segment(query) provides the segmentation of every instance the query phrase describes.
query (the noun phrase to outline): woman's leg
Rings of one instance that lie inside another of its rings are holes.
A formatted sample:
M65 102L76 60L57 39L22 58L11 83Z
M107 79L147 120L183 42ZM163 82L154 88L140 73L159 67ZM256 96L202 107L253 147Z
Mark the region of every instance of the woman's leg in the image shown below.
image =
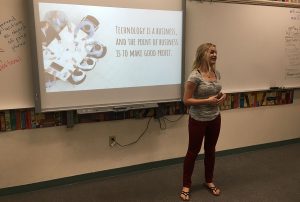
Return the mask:
M187 153L185 157L183 169L183 186L182 191L180 195L180 198L185 201L189 200L190 198L189 194L191 185L191 180L192 174L194 169L195 161L201 148L202 143L205 131L205 122L196 121L190 117L189 120L189 126L188 124L189 132L189 142L188 149Z
M202 143L205 131L206 123L206 122L197 121L193 119L190 116L189 121L189 126L188 124L189 132L189 142L188 149L187 153L185 157L183 169L183 187L190 188L191 186L191 177L194 169L195 161L201 148Z
M205 177L206 183L212 183L213 179L214 168L215 162L215 147L217 143L219 135L221 124L221 118L220 114L217 118L209 122L208 123L205 135L204 146L205 155L204 159L205 171Z

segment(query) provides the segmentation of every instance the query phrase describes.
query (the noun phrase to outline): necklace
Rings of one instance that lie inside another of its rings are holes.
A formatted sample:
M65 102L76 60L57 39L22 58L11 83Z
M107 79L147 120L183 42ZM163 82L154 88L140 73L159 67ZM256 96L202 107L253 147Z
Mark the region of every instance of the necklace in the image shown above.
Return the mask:
M204 74L207 78L212 78L213 77L212 73L214 72L209 71L208 72Z
M210 79L214 77L214 72L212 71L202 72L198 69L197 71L202 75L207 78Z

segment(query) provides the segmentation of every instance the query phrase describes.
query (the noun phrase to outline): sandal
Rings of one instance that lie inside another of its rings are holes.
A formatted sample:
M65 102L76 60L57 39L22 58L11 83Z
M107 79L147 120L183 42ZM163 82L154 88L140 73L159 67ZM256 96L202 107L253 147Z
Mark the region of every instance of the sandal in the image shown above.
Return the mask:
M212 187L209 186L205 183L203 183L203 186L207 188L211 194L215 196L219 196L221 192L219 188L215 186L210 186Z
M189 201L190 199L190 192L182 191L180 195L179 196L182 201Z

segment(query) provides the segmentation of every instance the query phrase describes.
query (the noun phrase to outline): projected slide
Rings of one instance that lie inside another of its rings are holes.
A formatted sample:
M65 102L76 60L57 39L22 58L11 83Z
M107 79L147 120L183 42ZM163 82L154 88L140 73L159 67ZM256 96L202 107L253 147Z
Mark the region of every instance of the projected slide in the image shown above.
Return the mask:
M182 12L178 11L169 11L142 9L122 8L76 5L45 3L39 3L40 33L37 33L41 43L42 51L44 77L44 81L46 92L56 92L123 88L180 84L181 80L182 22Z

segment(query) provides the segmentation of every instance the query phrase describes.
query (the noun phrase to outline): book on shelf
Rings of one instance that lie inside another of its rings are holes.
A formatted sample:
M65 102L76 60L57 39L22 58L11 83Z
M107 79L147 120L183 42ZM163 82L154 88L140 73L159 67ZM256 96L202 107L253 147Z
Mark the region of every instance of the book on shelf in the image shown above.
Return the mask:
M43 121L45 118L45 113L35 113L34 126L35 124L36 128L40 128L41 126L42 119Z
M17 129L16 122L16 111L18 110L9 110L10 114L11 129L12 130L16 130Z
M175 112L174 110L174 114L180 114L184 113L183 103L181 102L174 102L173 104Z
M6 131L5 117L5 113L2 111L0 111L0 131L4 132L5 131Z
M53 112L54 117L55 121L55 126L59 126L63 125L63 112L57 111L59 112Z
M42 119L39 120L40 127L51 127L59 125L57 118L57 116L58 116L60 115L55 115L56 112L46 112L42 118Z
M227 109L231 109L231 104L232 100L231 102L231 96L229 95L228 97L227 95L223 103L222 108L222 109L226 110Z
M248 93L249 105L248 107L257 107L258 106L257 99L257 92L250 92L252 93Z
M281 94L280 101L281 99L281 104L287 104L286 95L287 91L282 91Z
M234 104L235 100L234 97L234 94L228 94L226 95L232 97L230 99L231 101L230 106L231 104L230 109L234 109L235 102Z
M244 107L250 107L250 103L249 98L250 93L244 93L244 101L245 99L244 103Z
M112 120L122 120L126 118L126 114L125 116L126 112L114 112L114 119Z
M295 91L291 90L288 90L285 94L285 101L288 105L289 104L293 103L293 92Z
M104 121L104 113L97 113L97 119L99 122Z
M31 114L31 110L27 109L25 112L26 116L26 123L25 126L26 124L26 129L31 129L32 127Z
M176 107L175 103L172 103L169 107L169 115L175 115L176 113Z
M16 130L20 130L21 128L21 114L20 110L16 110L15 112L16 116Z
M26 129L26 110L21 110L21 129Z
M257 92L256 99L257 99L256 102L256 106L263 106L265 102L265 94L266 96L265 92Z
M134 110L134 118L137 119L144 118L147 113L146 109L136 109L138 110ZM165 112L164 115L166 114Z
M240 104L240 94L238 93L234 93L233 95L234 107L232 108L239 108Z
M277 93L273 91L268 91L266 94L266 105L273 105L277 104Z
M126 114L127 116L126 117L127 119L131 119L134 118L134 111L132 110L128 111Z
M11 130L11 126L10 111L9 110L5 110L4 113L5 121L6 131L10 131Z
M93 114L78 114L78 123L86 123L91 122L91 118L89 118L93 116Z
M276 94L277 99L276 100L276 104L279 105L284 103L285 102L282 98L282 95L285 93L282 91L277 91Z
M245 101L244 94L245 93L240 93L240 98L239 102L240 104L240 108L244 108Z

